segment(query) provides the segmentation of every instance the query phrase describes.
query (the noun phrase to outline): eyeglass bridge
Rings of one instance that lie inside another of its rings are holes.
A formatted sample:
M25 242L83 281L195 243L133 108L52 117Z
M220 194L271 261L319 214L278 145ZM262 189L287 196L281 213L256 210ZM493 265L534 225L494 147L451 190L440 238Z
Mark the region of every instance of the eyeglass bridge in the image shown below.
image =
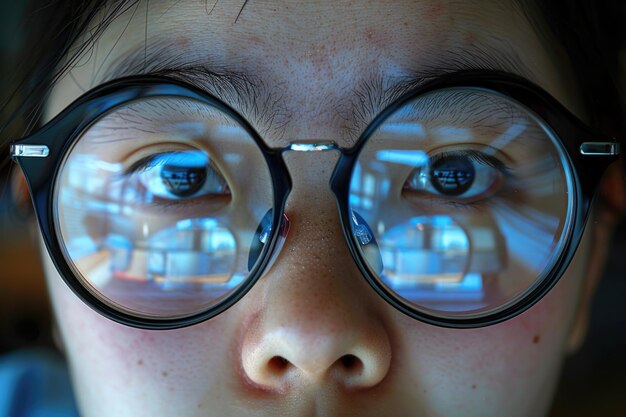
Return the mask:
M341 150L341 147L337 143L333 141L323 140L304 140L302 141L298 141L290 142L288 146L282 148L282 152L292 151L299 152L321 152L326 151Z

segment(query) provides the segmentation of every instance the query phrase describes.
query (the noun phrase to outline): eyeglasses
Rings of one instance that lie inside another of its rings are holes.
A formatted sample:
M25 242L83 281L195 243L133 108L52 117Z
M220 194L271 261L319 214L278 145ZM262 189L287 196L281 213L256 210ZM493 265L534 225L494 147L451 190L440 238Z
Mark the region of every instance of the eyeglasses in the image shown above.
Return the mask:
M244 296L272 262L286 236L289 222L283 211L292 184L282 156L286 152L336 151L340 156L329 184L335 195L345 239L358 268L375 291L398 310L424 322L447 327L479 327L506 320L529 308L553 287L567 267L579 243L595 189L604 170L620 153L615 139L591 131L542 89L519 77L502 72L468 71L441 76L398 99L374 119L350 150L331 142L298 141L283 148L270 148L246 120L225 103L192 86L167 78L141 76L113 81L88 92L33 135L12 143L11 154L26 176L46 246L62 278L77 295L102 315L121 323L139 328L164 329L188 326L219 314Z

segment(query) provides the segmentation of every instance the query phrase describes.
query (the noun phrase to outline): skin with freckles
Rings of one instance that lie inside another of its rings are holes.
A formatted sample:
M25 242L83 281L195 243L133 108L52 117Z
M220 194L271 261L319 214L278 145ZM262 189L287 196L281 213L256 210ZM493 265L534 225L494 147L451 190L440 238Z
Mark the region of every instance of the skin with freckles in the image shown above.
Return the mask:
M52 297L82 416L418 416L539 416L547 414L562 361L570 346L583 296L583 289L598 273L588 268L594 227L588 227L576 257L556 287L530 310L506 322L480 329L458 330L434 327L409 318L385 303L369 286L354 263L342 234L335 201L328 184L337 155L304 153L285 155L294 186L285 211L291 223L288 237L276 261L244 298L226 312L198 325L171 331L138 330L111 322L87 307L63 284L46 252L42 250ZM107 71L123 63L133 51L152 44L187 62L210 62L216 66L245 72L274 97L272 112L261 118L241 99L228 102L258 130L270 146L283 146L292 140L325 139L349 148L358 134L386 103L374 103L356 115L351 109L364 95L355 94L360 80L385 77L384 84L416 71L436 69L450 51L460 51L478 45L491 52L504 51L522 58L520 66L502 70L523 72L582 118L576 87L569 82L557 46L547 45L512 2L442 1L370 2L357 6L348 1L308 2L250 1L236 20L241 4L220 1L208 15L203 2L152 1L115 18L88 54L54 88L46 107L50 119L87 89L104 81Z

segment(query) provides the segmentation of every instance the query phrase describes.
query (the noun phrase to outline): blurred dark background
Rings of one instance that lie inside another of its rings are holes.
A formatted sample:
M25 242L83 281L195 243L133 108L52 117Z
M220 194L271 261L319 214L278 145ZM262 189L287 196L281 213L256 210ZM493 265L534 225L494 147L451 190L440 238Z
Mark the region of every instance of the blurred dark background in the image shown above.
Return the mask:
M626 416L626 223L623 222L616 231L605 275L598 288L593 305L589 332L585 343L580 350L566 360L551 417L581 417L585 416L620 417ZM8 155L0 155L0 355L19 349L41 347L55 350L52 332L52 319L44 281L35 244L36 231L33 226L29 213L19 213L11 206L9 188L9 172L12 166L3 163ZM4 103L7 97L15 91L17 80L14 71L17 54L22 46L24 29L19 23L23 10L22 2L0 0L0 103ZM626 85L626 52L622 52L622 84ZM0 120L4 121L11 110L10 104L0 115ZM6 138L12 132L3 131L1 137Z

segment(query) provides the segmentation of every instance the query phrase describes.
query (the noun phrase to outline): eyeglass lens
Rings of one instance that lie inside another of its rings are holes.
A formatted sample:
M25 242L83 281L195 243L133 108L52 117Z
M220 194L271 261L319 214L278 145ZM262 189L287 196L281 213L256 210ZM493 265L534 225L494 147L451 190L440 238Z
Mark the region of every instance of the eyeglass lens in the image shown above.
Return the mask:
M249 268L255 264L269 231L273 201L273 190L270 172L259 148L247 132L226 114L206 103L183 98L150 98L124 105L105 115L84 131L65 158L57 180L55 206L58 235L69 263L84 286L104 302L129 314L153 318L175 318L189 315L209 308L227 297L248 278Z
M411 308L440 317L480 317L508 307L532 290L552 268L568 233L572 204L572 178L566 154L550 130L529 110L502 95L474 88L450 88L424 95L405 104L378 126L363 148L351 178L349 201L350 209L362 219L351 223L357 245L380 284Z

